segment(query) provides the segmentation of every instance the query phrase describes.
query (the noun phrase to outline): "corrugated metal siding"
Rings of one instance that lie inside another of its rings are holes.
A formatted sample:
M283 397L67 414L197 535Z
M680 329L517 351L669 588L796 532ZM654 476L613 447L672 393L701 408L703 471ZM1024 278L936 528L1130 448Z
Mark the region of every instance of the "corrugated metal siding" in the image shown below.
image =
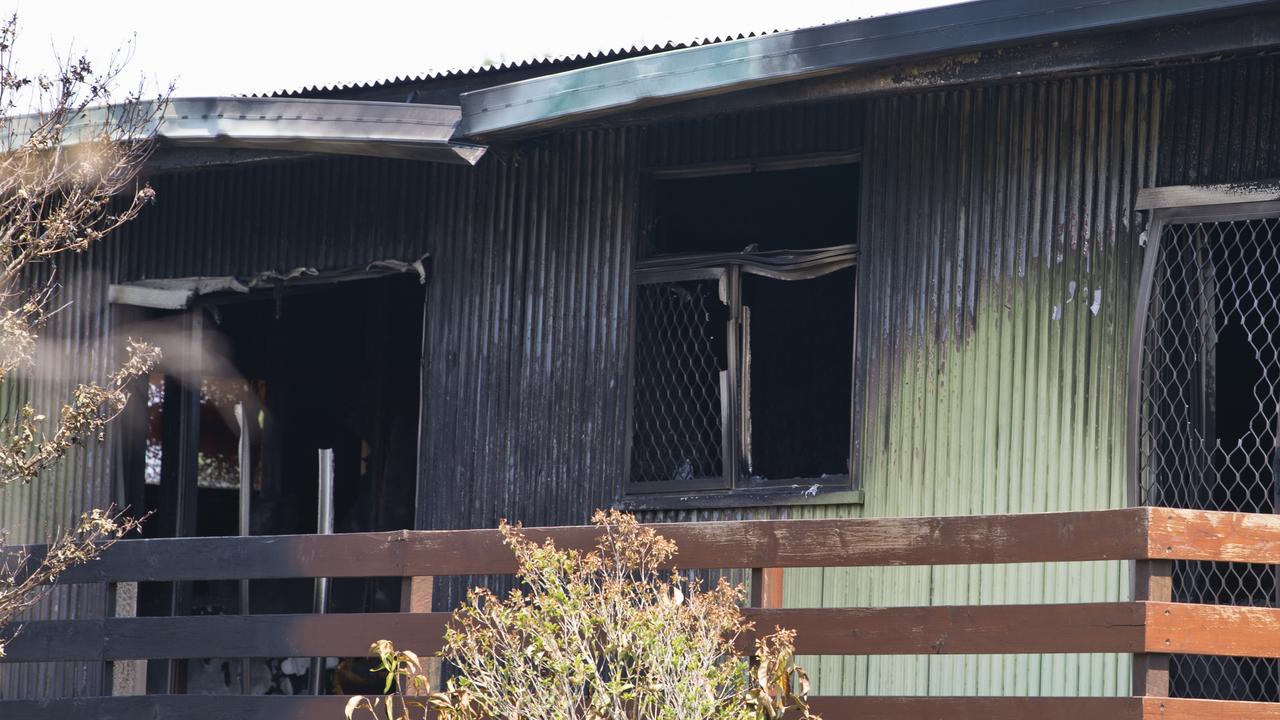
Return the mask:
M1131 300L1140 254L1134 239L1132 202L1137 188L1150 183L1164 84L1143 74L1131 73L994 86L878 99L871 108L866 146L860 283L860 348L867 376L861 464L866 516L951 515L1115 507L1124 503L1124 379ZM1113 657L931 657L822 661L819 679L824 692L907 694L1112 694L1127 690L1127 669ZM1125 583L1119 564L822 572L822 602L860 605L969 604L1119 599ZM814 588L797 587L789 602L815 605Z
M451 250L436 254L428 312L428 377L423 394L431 424L423 435L426 496L422 510L430 528L491 527L503 516L530 524L581 523L614 500L626 471L630 346L631 270L640 222L636 214L643 167L854 148L860 145L863 115L860 104L847 102L834 105L779 109L729 117L674 122L658 126L557 135L504 156L496 173L475 175L459 192L480 198L474 210L449 221L451 229L430 235L452 239ZM437 584L437 604L442 610L458 602L473 578ZM443 204L428 215L449 214L454 202L432 197Z
M865 506L651 514L651 519L923 515L1103 507L1123 504L1124 357L1138 260L1130 205L1136 188L1156 183L1156 147L1175 148L1159 158L1159 183L1276 176L1274 59L1052 80L787 108L658 125L560 134L494 153L475 169L342 157L203 171L157 179L160 201L114 242L69 264L66 291L77 303L58 319L68 372L91 376L106 368L106 280L249 273L302 266L332 268L431 252L423 436L423 525L433 527L487 527L503 516L535 523L576 523L612 499L625 470L631 263L638 234L637 200L644 166L865 147L859 343L869 389L863 420ZM804 571L788 573L787 602L791 606L1068 601L1119 597L1125 584L1118 566L1094 566ZM1102 694L1127 691L1127 671L1115 658L826 658L813 664L822 692ZM0 501L0 520L39 535L83 508L111 500L108 448L91 450L50 484L9 492ZM35 674L9 668L0 673L0 692L39 695L86 691L93 670ZM101 599L62 589L53 617L100 613ZM439 602L452 602L462 584L450 583ZM1232 100L1230 119L1222 122L1222 96Z
M424 390L428 421L423 437L425 493L420 507L429 528L492 527L503 517L531 524L579 523L612 498L612 482L624 473L631 244L635 224L630 162L632 142L627 131L597 131L552 139L492 164L487 172L466 177L455 191L479 199L471 209L451 217L449 198L432 198L446 222L435 258L428 309L427 374ZM455 582L440 585L443 605L459 600L466 584Z
M497 149L477 169L371 159L333 158L215 169L155 178L159 202L88 259L103 271L68 288L78 302L63 318L94 317L76 342L102 365L106 346L92 341L110 334L104 284L150 278L253 273L299 267L338 268L389 258L410 259L430 252L432 263L427 302L421 516L423 527L492 527L502 516L532 524L582 523L594 508L610 504L625 473L629 347L630 270L638 221L635 212L641 164L689 162L856 147L863 117L858 105L845 103L833 108L782 109L711 121L693 121L656 127L564 133L513 148ZM33 516L32 505L57 499L64 514L111 500L107 473L95 471L58 484L42 485L36 500L22 496L3 505L9 521ZM3 686L11 696L84 692L80 685L39 686L48 673L7 666L0 678L34 677ZM457 600L467 581L441 584L441 607ZM65 616L101 612L100 606L75 606Z
M56 314L42 334L40 363L32 373L4 384L0 398L5 418L27 401L39 411L55 417L74 383L106 376L108 358L101 340L108 327L104 304L96 300L105 292L104 277L97 264L83 255L58 259L57 275L64 288L58 299L74 304ZM105 507L114 500L109 486L104 480L110 457L109 446L90 445L73 450L61 464L31 485L0 489L0 527L9 531L8 541L18 543L42 542L77 524L80 513L92 507ZM0 671L0 698L97 693L101 685L102 664L65 662L26 666ZM103 587L67 586L54 588L42 602L24 617L31 618L102 617L107 596Z
M1132 205L1137 188L1165 184L1243 181L1280 176L1275 58L1254 58L1147 72L1117 73L881 98L872 103L866 141L860 291L860 349L868 379L861 456L866 516L934 515L1103 508L1124 505L1125 388L1129 324L1141 257ZM1122 565L1093 563L1055 566L807 571L788 573L787 604L799 606L1070 602L1121 598L1128 587ZM1013 657L825 658L816 663L821 692L913 694L1110 694L1128 692L1127 657L1054 655ZM795 508L794 517L846 515L846 508Z
M1158 170L1158 185L1203 184L1280 178L1280 63L1275 56L1263 56L1229 62L1192 64L1168 70L1166 76L1173 87Z

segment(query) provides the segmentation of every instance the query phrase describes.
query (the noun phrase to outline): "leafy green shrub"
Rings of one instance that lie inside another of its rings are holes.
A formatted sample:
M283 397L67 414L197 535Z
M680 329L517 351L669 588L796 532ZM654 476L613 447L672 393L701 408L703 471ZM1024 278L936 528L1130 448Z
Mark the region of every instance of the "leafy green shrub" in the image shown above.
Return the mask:
M483 589L473 590L454 616L446 633L444 655L460 672L441 691L428 694L419 657L381 640L372 647L388 674L386 698L353 698L346 708L349 720L362 709L375 716L379 707L393 720L424 716L429 708L446 720L493 718L532 720L785 720L815 718L807 708L808 681L802 669L794 665L793 632L779 629L755 640L754 653L748 658L738 648L753 629L740 612L743 590L724 581L706 591L669 568L677 547L627 514L598 512L592 520L603 531L595 550L585 553L532 542L517 528L503 523L500 530L517 557L521 587L502 599Z

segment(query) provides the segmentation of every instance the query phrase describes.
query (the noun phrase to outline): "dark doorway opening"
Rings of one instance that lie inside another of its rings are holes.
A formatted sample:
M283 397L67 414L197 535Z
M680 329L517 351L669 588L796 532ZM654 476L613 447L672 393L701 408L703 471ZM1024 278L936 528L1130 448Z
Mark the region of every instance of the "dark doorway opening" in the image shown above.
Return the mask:
M124 473L130 506L152 512L148 536L219 536L240 534L240 438L243 431L249 439L250 535L309 534L317 531L319 449L334 450L333 508L336 533L414 528L424 291L416 276L404 275L209 297L183 314L159 314L131 334L157 338L168 360L136 397ZM198 582L140 587L138 612L143 615L243 613L238 582ZM151 691L240 692L240 663L235 660L192 661L184 668L150 663L148 684ZM400 579L338 579L332 583L326 612L379 612L400 610ZM250 583L248 613L305 613L313 611L313 580L263 580ZM254 693L304 692L309 681L307 664L279 660L255 663L250 674ZM335 663L330 660L324 679L326 685Z

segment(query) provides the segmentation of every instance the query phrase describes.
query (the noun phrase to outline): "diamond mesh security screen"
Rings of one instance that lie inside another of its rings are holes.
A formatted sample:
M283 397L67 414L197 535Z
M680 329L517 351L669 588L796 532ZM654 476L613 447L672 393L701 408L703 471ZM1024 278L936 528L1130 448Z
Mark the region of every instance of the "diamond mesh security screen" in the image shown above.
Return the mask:
M726 309L719 296L719 278L641 283L637 288L631 478L631 489L660 491L692 487L726 487L723 466L723 412L721 372L724 362Z
M1274 513L1280 466L1277 431L1280 384L1280 220L1269 218L1224 222L1169 224L1163 230L1148 309L1141 369L1138 444L1141 503L1182 508ZM1174 655L1171 660L1171 693L1176 696L1220 699L1278 701L1278 668L1275 660ZM1275 567L1231 563L1179 562L1174 564L1173 601L1274 607L1278 604Z

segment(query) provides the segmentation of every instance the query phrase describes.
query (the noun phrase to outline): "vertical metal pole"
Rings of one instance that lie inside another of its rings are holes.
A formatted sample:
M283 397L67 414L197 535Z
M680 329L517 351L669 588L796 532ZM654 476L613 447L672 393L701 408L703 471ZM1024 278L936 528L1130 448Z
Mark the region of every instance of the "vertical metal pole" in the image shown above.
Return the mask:
M182 376L177 383L177 396L170 405L168 386L166 389L166 413L171 407L177 410L176 434L166 435L162 466L169 455L170 441L175 451L167 466L162 468L162 506L173 538L197 536L198 463L200 428L204 309L196 307L186 317L188 359L183 362ZM191 614L192 584L189 580L170 584L169 616L183 616ZM186 692L187 660L171 659L164 664L164 685L170 694L181 694Z
M333 495L334 457L332 449L320 449L319 454L319 490L318 501L317 534L333 534ZM324 614L327 603L329 587L329 578L317 578L315 582L314 599L314 613ZM321 683L320 678L323 668L323 658L313 658L311 662L310 683L311 695L321 695Z
M245 537L250 536L250 508L252 487L251 464L251 433L243 402L235 404L235 416L239 430L238 455L239 477L239 518L238 527L240 536ZM241 691L245 696L252 693L251 671L253 662L248 658L242 658L240 663L241 677ZM240 614L245 615L250 614L250 581L242 578L239 582Z

